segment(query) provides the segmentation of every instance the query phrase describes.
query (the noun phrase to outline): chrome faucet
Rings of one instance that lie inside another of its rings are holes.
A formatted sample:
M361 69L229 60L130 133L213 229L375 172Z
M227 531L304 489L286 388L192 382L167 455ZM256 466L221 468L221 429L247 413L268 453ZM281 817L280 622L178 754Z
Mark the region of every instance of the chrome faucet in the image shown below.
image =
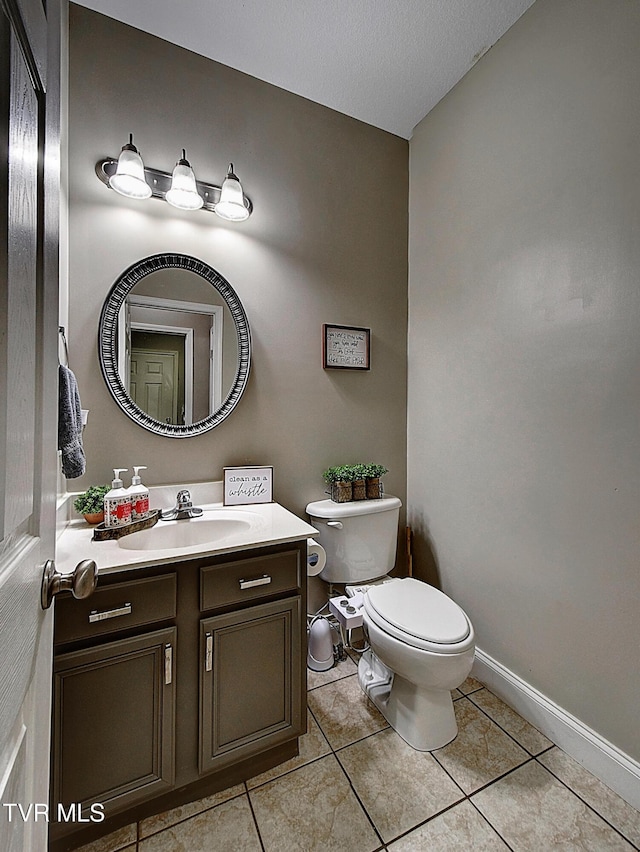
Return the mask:
M160 520L182 520L197 517L203 514L203 508L193 507L190 492L186 489L178 492L176 506L171 509L161 512Z

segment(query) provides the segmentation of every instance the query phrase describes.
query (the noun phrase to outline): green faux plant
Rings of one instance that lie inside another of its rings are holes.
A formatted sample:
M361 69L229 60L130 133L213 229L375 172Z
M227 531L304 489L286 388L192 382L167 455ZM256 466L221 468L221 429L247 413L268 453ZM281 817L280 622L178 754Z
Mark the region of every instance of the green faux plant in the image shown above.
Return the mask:
M79 514L86 515L98 514L103 511L104 498L110 487L106 485L90 486L87 491L77 497L74 501L74 508Z
M323 479L329 484L342 481L351 482L353 481L353 465L340 465L336 466L330 467L323 472Z
M389 471L382 465L373 463L369 463L364 465L365 469L365 477L370 478L378 478L385 475Z
M346 502L351 500L378 499L382 496L383 489L379 479L389 471L382 465L373 463L356 463L358 464L342 465L330 467L323 472L325 482L331 485L331 499L337 502Z
M388 469L382 465L373 463L357 463L330 467L322 473L325 481L330 484L334 482L341 481L351 482L366 478L379 478L387 473Z

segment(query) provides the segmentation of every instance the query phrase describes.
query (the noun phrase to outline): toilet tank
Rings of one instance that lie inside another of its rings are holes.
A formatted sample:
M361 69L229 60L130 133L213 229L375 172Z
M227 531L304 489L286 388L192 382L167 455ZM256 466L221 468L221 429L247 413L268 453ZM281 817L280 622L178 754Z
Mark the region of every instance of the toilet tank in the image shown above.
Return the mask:
M399 511L402 504L399 498L386 495L379 499L339 503L329 500L316 501L307 505L306 510L314 527L319 531L316 539L326 550L326 564L319 576L327 582L358 584L386 575L394 568L397 545Z

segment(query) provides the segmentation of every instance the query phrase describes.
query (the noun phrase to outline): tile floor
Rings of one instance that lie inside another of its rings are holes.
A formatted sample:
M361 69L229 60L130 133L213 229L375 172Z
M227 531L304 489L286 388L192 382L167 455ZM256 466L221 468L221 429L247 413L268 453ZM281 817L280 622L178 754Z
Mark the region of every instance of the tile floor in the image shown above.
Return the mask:
M300 742L300 755L277 768L206 799L129 826L83 848L82 852L325 852L423 852L494 850L553 852L557 850L631 850L640 848L640 814L471 677L453 695L460 732L452 744L431 753L419 753L407 746L361 692L356 676L356 665L350 657L327 673L309 673L309 729Z

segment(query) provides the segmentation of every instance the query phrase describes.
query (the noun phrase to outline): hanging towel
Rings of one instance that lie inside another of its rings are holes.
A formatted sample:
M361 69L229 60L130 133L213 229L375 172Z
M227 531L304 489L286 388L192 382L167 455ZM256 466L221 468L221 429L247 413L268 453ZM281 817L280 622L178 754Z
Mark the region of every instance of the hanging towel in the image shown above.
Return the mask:
M82 424L81 405L76 378L72 371L63 365L59 365L59 399L58 422L58 447L62 452L62 471L67 479L77 478L85 473L86 461L82 443Z

